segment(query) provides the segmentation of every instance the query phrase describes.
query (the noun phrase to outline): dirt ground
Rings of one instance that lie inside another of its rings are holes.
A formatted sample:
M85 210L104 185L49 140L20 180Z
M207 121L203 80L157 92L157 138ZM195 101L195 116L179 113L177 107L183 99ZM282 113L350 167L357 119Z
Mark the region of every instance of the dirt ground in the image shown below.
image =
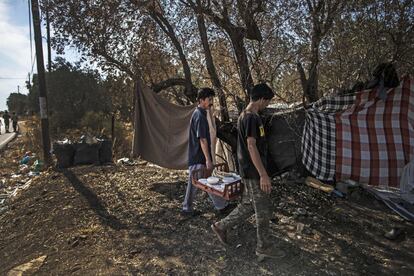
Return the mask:
M351 199L337 199L303 184L283 178L274 179L272 195L274 219L271 224L273 240L286 250L287 256L283 259L258 262L254 254L256 239L253 217L229 232L230 246L223 248L210 230L210 224L219 218L204 193L199 193L196 208L202 211L202 215L191 218L182 217L179 213L184 194L186 182L186 172L163 169L145 162L139 162L134 166L117 165L101 166L84 166L60 171L50 170L33 179L29 187L7 202L7 208L0 213L0 275L5 275L13 268L42 256L47 256L35 275L251 275L414 275L414 229L412 224L404 221L368 194L362 191ZM8 181L17 157L10 153L22 148L18 137L1 155L0 177L5 180L4 186L13 185ZM389 241L382 235L393 227L401 227L405 232L398 241Z

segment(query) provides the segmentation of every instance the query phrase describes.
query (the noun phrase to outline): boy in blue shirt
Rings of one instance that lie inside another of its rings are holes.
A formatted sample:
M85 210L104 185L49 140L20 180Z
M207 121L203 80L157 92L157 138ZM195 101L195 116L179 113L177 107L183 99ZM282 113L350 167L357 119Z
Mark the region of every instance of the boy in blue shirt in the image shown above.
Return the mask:
M214 90L207 88L203 88L199 90L197 95L198 105L194 111L190 122L188 156L189 176L185 198L183 204L182 214L193 216L200 213L193 209L193 202L196 195L197 189L196 187L192 185L191 179L191 175L194 170L206 169L212 173L213 167L211 152L211 142L208 122L207 117L207 111L213 104L213 98L215 94ZM209 195L217 211L222 210L227 207L227 201L220 197L210 194ZM200 174L198 178L203 177Z

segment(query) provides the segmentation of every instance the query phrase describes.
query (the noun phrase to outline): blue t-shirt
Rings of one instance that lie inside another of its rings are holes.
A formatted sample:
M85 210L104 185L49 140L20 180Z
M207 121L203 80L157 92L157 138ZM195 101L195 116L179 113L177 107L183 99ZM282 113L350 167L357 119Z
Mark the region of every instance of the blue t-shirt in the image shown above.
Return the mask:
M197 164L206 164L206 160L202 150L200 142L200 138L204 138L207 139L209 152L211 159L211 142L210 138L209 127L207 117L207 111L202 108L197 107L193 113L191 119L189 132L188 165L191 166Z

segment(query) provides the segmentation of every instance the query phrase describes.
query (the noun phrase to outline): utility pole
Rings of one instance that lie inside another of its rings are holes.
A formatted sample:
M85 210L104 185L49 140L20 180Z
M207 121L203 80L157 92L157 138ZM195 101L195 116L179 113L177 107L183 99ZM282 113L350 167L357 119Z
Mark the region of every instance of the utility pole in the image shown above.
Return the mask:
M50 28L49 11L49 2L47 2L46 11L46 22L47 40L48 58L48 72L51 72L52 63L51 54L51 45Z
M50 166L51 162L50 148L49 125L48 119L47 96L47 90L45 77L44 58L43 60L42 41L41 30L38 0L31 0L34 33L35 41L36 55L38 76L39 88L39 98L40 112L42 133L43 155L45 164Z

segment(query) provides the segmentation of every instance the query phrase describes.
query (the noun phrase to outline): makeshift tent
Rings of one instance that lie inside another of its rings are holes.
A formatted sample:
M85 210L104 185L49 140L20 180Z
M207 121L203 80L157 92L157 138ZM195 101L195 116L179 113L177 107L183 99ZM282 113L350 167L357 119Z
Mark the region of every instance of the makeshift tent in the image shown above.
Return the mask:
M414 194L411 186L414 181L414 172L413 165L408 165L414 158L414 80L405 76L397 87L384 90L382 85L350 95L322 98L306 111L305 125L302 137L302 161L308 171L321 180L330 181L334 180L341 181L353 180L359 183L393 210L406 219L414 221Z
M374 186L398 188L403 167L414 158L414 80L406 76L397 87L387 90L385 100L379 97L380 88L362 91L351 96L336 96L322 99L314 104L307 112L302 140L303 163L308 170L318 178L322 180L333 180L337 181L351 179L360 183Z
M137 123L138 135L133 139L137 139L137 153L142 158L163 167L173 169L188 169L188 146L189 126L191 117L196 105L184 106L177 105L170 102L139 82L137 85L138 105L138 118ZM216 141L216 127L213 119L208 118L210 129L211 141ZM212 116L208 112L208 117Z

